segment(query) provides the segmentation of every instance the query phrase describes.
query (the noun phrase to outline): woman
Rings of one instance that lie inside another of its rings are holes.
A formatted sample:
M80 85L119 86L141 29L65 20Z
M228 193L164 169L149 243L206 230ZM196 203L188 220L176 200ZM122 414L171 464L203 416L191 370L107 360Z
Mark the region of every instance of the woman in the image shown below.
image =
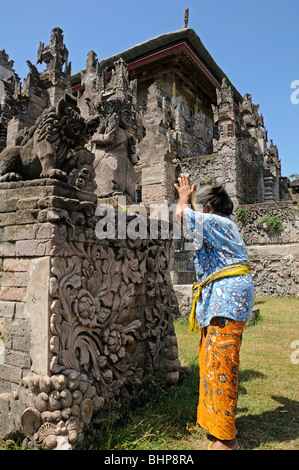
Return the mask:
M222 186L218 187L207 186L196 191L196 185L191 186L189 175L182 175L175 187L179 194L176 214L192 234L193 239L197 246L194 255L196 274L198 283L194 285L194 301L190 321L190 331L202 330L199 348L200 386L197 423L216 439L208 445L208 449L238 450L238 442L236 437L235 418L238 396L239 355L244 327L250 316L254 300L254 289L246 246L235 224L229 217L233 211L232 201ZM203 211L198 211L200 204Z

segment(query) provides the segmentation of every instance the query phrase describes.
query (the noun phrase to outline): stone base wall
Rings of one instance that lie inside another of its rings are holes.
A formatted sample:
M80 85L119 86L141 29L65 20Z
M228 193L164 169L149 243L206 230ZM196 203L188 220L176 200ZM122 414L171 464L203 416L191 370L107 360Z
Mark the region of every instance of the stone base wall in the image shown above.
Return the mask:
M172 255L172 242L168 240L132 240L128 239L100 240L95 236L99 219L95 214L97 200L93 194L71 188L56 180L37 180L32 182L0 183L1 258L0 317L0 438L23 436L25 448L66 449L77 447L82 440L85 426L95 416L104 416L113 408L124 414L131 401L152 378L168 384L176 384L180 368L176 339L171 316L169 268ZM126 223L135 216L130 214Z
M246 242L247 246L255 245L281 245L294 244L298 243L299 237L299 206L296 200L284 201L259 204L241 205L237 212L235 218L241 234ZM276 226L273 224L276 220ZM271 225L271 217L272 219L272 226Z
M298 273L299 261L299 210L297 201L288 201L241 206L236 217L240 231L247 245L251 262L252 262L256 296L299 296L299 277ZM276 225L272 225L274 220Z
M249 257L253 267L253 274L256 297L274 297L294 296L299 297L299 243L288 245L252 246L248 247Z

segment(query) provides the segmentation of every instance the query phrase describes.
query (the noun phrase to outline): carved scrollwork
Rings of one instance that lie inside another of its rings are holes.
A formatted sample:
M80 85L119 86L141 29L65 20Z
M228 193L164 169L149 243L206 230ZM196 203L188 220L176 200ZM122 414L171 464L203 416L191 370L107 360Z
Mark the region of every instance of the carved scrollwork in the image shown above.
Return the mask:
M107 246L97 245L83 258L76 256L66 258L52 258L52 276L50 284L50 293L53 300L51 306L51 351L53 355L50 366L52 373L58 373L66 368L70 368L87 373L91 380L96 384L98 396L105 400L115 393L115 390L123 387L127 374L132 375L132 368L127 358L126 346L133 343L140 338L138 331L141 326L141 321L131 318L130 305L134 298L134 285L131 281L139 282L138 262L125 265L125 262L117 259L113 250Z
M49 344L50 355L49 376L42 377L34 376L23 380L15 400L22 404L22 428L27 437L27 448L61 449L74 448L81 442L85 425L91 420L92 416L103 413L112 406L124 409L129 403L134 392L139 390L148 374L156 374L168 383L176 383L179 367L176 340L171 317L169 278L169 266L171 242L158 240L131 240L99 241L91 234L89 241L85 235L82 241L71 242L67 256L52 256L49 284L50 337ZM84 224L83 235L87 231ZM65 234L71 233L66 229Z
M90 422L93 411L93 404L92 400L95 396L95 389L89 382L87 376L74 370L65 370L63 374L58 374L51 376L37 376L27 377L23 379L15 396L15 401L21 400L24 410L21 415L21 423L23 431L26 436L24 447L31 448L41 448L46 450L59 449L68 449L80 443L83 437L84 426Z

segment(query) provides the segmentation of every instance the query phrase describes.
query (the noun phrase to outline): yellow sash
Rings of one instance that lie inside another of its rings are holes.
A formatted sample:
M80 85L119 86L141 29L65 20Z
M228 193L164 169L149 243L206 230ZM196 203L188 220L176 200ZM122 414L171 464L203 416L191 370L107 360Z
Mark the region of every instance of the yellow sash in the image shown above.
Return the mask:
M212 282L221 278L244 275L251 273L251 267L249 262L234 265L223 268L210 275L203 281L199 283L195 283L193 286L193 291L194 293L192 310L189 319L190 323L189 332L199 332L200 328L197 322L196 315L196 306L199 299L201 295L202 289Z

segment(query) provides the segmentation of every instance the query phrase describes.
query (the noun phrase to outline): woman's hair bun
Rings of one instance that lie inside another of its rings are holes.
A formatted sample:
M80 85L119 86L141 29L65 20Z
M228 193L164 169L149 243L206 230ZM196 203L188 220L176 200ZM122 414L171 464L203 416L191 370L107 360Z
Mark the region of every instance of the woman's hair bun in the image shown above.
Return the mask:
M232 201L230 197L226 192L224 183L212 186L210 185L199 187L193 195L192 200L195 205L202 205L204 208L207 204L211 204L213 208L215 213L219 215L228 216L232 214L234 206Z
M226 192L225 190L225 186L223 185L218 185L216 186L212 186L212 191L214 195L219 194L225 193Z

